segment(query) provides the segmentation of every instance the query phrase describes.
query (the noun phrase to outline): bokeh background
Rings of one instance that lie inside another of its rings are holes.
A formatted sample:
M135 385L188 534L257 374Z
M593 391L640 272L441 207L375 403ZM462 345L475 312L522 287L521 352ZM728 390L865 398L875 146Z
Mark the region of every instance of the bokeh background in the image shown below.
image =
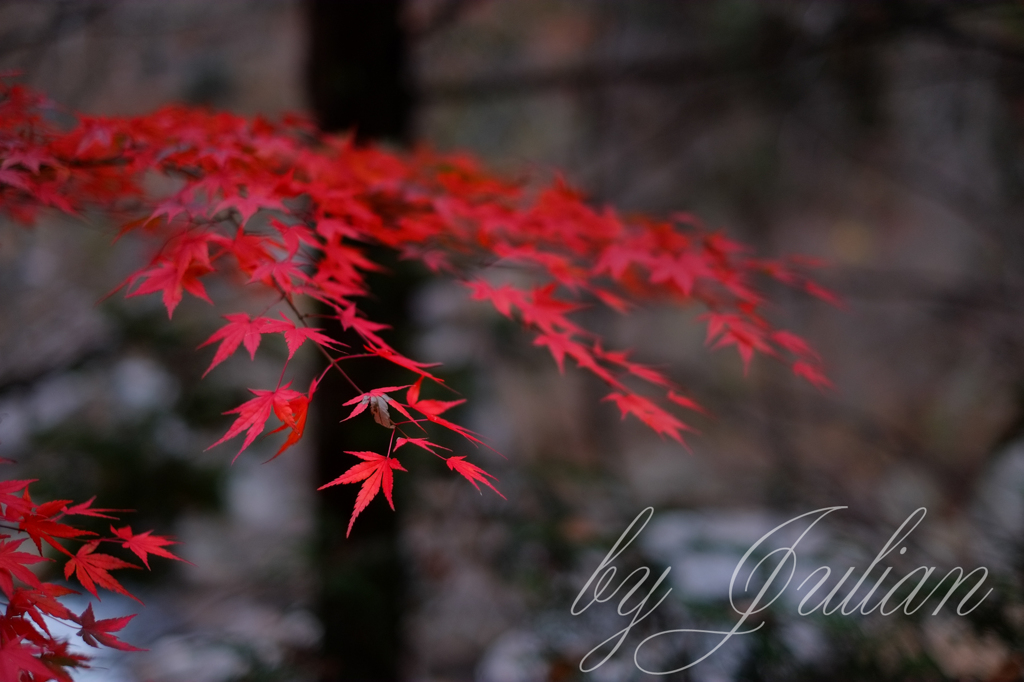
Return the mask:
M993 594L970 615L798 617L789 601L761 615L765 626L692 669L664 679L708 682L799 680L1020 680L1024 674L1024 140L1024 7L1018 2L911 0L218 0L1 0L0 64L71 108L98 114L137 114L175 100L268 116L307 111L327 130L355 129L365 141L473 151L502 173L543 181L559 172L597 203L645 213L693 212L769 257L799 252L828 260L819 278L845 299L843 310L786 290L773 291L775 322L805 335L824 357L836 390L820 394L768 360L756 359L746 377L735 353L707 351L696 310L650 307L625 317L588 310L585 321L644 362L662 366L714 415L694 418L689 452L618 416L594 380L570 368L561 377L545 352L452 285L405 266L375 284L371 314L395 325L394 341L420 360L445 362L446 377L471 399L459 417L508 457L479 454L509 500L477 492L445 471L421 465L397 493L397 514L375 502L344 540L351 494L313 492L340 469L340 452L379 434L339 425L343 388L325 387L306 443L264 467L272 443L229 466L232 450L203 451L228 425L220 413L238 403L248 387L275 381L273 347L262 348L255 363L239 356L200 382L210 352L193 350L218 324L215 310L187 300L169 324L157 300L102 298L146 255L130 239L109 247L110 226L52 219L32 230L0 223L0 454L18 460L17 475L41 478L37 493L138 510L131 523L176 535L189 565L164 565L132 588L147 604L126 635L147 653L103 652L81 680L179 682L310 680L450 682L621 681L648 679L631 662L637 634L607 664L584 676L579 658L626 623L610 609L573 618L568 607L613 542L643 507L654 506L654 519L622 562L671 569L672 596L639 630L732 626L727 594L731 570L750 543L787 518L821 507L847 505L824 522L809 565L865 566L912 510L929 510L903 555L886 558L896 578L919 566L989 568ZM696 639L663 654L685 660L710 648ZM101 618L132 611L134 605L103 599Z

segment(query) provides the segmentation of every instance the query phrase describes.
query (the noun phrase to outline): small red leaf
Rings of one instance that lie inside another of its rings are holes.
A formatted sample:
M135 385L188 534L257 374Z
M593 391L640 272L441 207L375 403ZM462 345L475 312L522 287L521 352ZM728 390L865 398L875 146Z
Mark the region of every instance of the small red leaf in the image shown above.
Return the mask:
M494 476L486 472L475 465L465 460L465 456L451 456L446 459L449 468L461 475L471 482L478 491L482 493L479 487L478 482L487 486L504 499L507 499L487 479L487 477L497 480Z
M120 631L134 618L135 614L117 618L105 619L97 621L94 616L91 603L80 617L79 621L81 628L78 633L86 644L98 648L100 643L108 647L124 651L146 651L121 641L110 633Z
M99 540L94 540L82 546L73 558L67 561L64 568L65 579L70 578L73 573L85 589L98 598L97 585L113 592L127 596L141 603L142 602L125 590L121 584L109 574L110 570L125 568L140 568L112 556L93 552L99 544Z
M390 506L394 510L394 504L392 499L393 477L393 470L406 471L394 457L385 457L376 453L365 451L346 451L346 454L351 454L365 460L363 463L354 466L333 481L322 486L318 490L340 484L355 483L361 481L365 481L359 492L347 530L346 537L350 534L356 518L382 488Z
M149 569L148 554L159 556L180 561L186 561L175 556L163 548L178 543L163 536L151 535L152 531L146 531L140 534L133 534L129 525L116 530L112 525L110 529L112 533L123 541L121 546L130 550L142 560L147 569Z

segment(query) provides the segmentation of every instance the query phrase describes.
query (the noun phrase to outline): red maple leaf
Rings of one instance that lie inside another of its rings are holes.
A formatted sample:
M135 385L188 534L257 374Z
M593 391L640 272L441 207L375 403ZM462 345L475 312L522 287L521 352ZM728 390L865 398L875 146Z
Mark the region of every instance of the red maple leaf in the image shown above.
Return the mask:
M613 242L606 247L597 261L593 269L594 274L600 274L604 272L609 272L614 280L621 280L629 267L634 263L646 264L650 261L651 256L648 250L629 246L620 242Z
M296 287L295 282L309 283L310 279L306 273L301 269L300 264L290 259L280 261L275 260L263 262L255 268L250 277L250 282L261 281L271 287L275 286L285 293L293 293Z
M818 355L809 345L805 340L793 333L783 330L777 330L771 334L771 339L777 344L795 355L807 358L819 359Z
M215 367L232 355L243 342L252 360L261 342L261 335L265 333L284 332L295 327L286 322L263 317L251 318L247 313L235 313L223 316L230 322L215 332L204 342L199 347L203 347L219 340L221 342L210 365L204 373L204 377Z
M648 366L633 362L628 359L629 355L629 351L604 351L599 344L595 344L595 353L604 360L611 362L623 368L631 374L645 381L658 385L666 387L672 387L673 383L660 372Z
M30 589L19 588L15 589L14 594L10 599L10 608L26 612L44 631L48 630L43 614L64 620L74 620L74 614L58 601L58 598L71 594L79 594L75 591L53 583L42 583L38 587Z
M819 369L808 363L803 361L798 361L792 364L792 370L795 375L802 377L821 390L834 387L832 383Z
M662 254L651 261L650 280L653 284L670 281L678 287L684 296L690 296L697 279L711 274L705 260L695 253L687 251L676 256L669 254Z
M183 291L187 291L197 297L212 304L202 283L199 278L213 270L202 264L189 265L183 268L172 262L165 260L132 276L129 281L129 287L133 286L139 281L143 282L134 290L125 295L130 297L162 291L162 299L168 312L169 319L173 316L173 312L182 299Z
M687 397L670 390L667 395L667 398L671 401L687 409L699 412L706 415L709 414L707 410L693 400Z
M14 591L12 577L17 578L26 584L35 587L40 587L41 583L32 571L28 569L25 565L46 561L43 557L23 552L16 551L25 540L0 540L0 588L10 598Z
M78 529L52 520L48 514L30 513L23 516L18 528L29 535L41 553L41 541L45 541L60 552L68 553L65 549L54 540L54 538L72 538L84 535L96 535L91 532ZM66 504L69 500L61 500L58 509ZM43 509L42 504L37 510Z
M274 259L268 248L274 243L264 237L245 233L244 228L239 227L233 239L223 238L217 242L224 247L235 257L242 272L250 276L262 264Z
M731 313L718 313L712 312L699 316L698 320L708 320L708 329L706 342L716 349L732 345L736 346L744 365L744 374L748 369L755 350L768 355L777 355L776 351L766 341L764 328L767 324L757 316L752 317L753 322L737 314Z
M66 668L88 668L89 657L72 651L70 641L49 639L46 643L46 649L38 658L51 669L51 673L60 682L73 682Z
M355 305L349 305L341 310L338 318L341 323L344 330L352 329L358 333L364 340L379 347L383 347L385 345L382 339L378 336L376 332L390 328L390 326L385 324L371 321L360 315L358 310Z
M47 667L36 655L44 651L39 647L22 643L23 636L9 638L0 648L0 682L19 682L25 679L23 672L32 674L39 681L54 679L55 675L54 671Z
M532 293L529 300L523 304L522 311L523 323L534 326L545 332L552 333L559 331L578 333L584 331L567 319L566 314L581 308L583 306L558 298L554 298L555 284L537 288Z
M570 334L564 333L540 333L534 338L533 345L540 346L547 346L552 355L555 360L561 374L564 374L564 357L567 352L572 356L581 355L589 355L584 347L573 339Z
M55 207L71 215L78 215L76 208L69 199L69 195L65 192L65 188L62 183L54 182L41 182L34 188L32 193L34 198L41 204Z
M632 414L660 435L667 435L681 444L685 444L679 431L692 431L693 429L689 427L648 399L638 395L614 392L602 399L614 401L619 408L623 419L628 414Z
M30 171L34 174L39 175L41 165L47 165L53 167L57 166L56 160L42 149L36 148L29 148L20 150L13 150L5 154L4 160L0 164L0 168L5 170L15 165L20 165Z
M269 433L276 433L286 428L290 428L291 432L286 440L275 454L269 461L274 460L303 437L308 411L309 404L318 384L318 380L314 379L311 383L308 393L304 395L300 394L296 397L284 402L278 401L274 402L274 414L282 422L281 426Z
M807 293L835 306L841 308L845 307L843 301L833 292L812 281L807 280L804 284L804 288Z
M208 450L238 435L247 430L246 436L242 446L233 461L261 434L270 415L277 409L282 411L286 409L291 410L288 403L302 396L299 392L289 389L287 385L273 390L249 389L256 397L223 414L240 414L224 436L207 448Z
M175 217L181 214L190 215L191 206L183 202L180 197L173 197L157 204L153 212L144 222L147 224L159 218L161 215L165 216L166 221L169 225Z
M472 289L471 300L489 300L503 316L511 318L513 305L521 309L526 305L528 300L526 293L507 284L494 288L487 281L477 280L466 284Z
M288 211L278 198L271 195L265 188L255 187L249 189L245 197L238 194L225 198L212 210L212 216L225 209L235 209L241 217L240 225L244 226L252 216L260 209L269 209L283 211Z
M94 616L91 603L79 619L80 629L77 634L82 637L83 641L90 646L97 648L102 644L108 647L124 651L146 651L141 649L121 641L110 633L120 631L134 618L136 614L110 619L96 620Z
M152 531L147 531L134 535L129 525L119 529L110 526L111 532L117 537L124 541L121 546L130 550L142 560L147 569L149 569L148 554L181 561L186 561L168 552L164 547L178 543L162 536L151 535Z
M415 384L412 385L407 392L407 402L409 406L428 416L436 416L441 414L452 408L465 402L465 399L450 401L445 401L430 399L419 400L419 396L423 377L420 377Z
M394 509L392 495L394 470L406 471L394 457L386 457L369 451L346 451L347 454L353 455L367 461L352 467L339 477L317 489L319 490L339 484L355 483L361 481L365 481L358 494L346 534L346 538L350 533L356 518L382 488L389 505Z
M281 323L286 327L282 330L289 352L288 358L290 361L299 347L301 347L306 340L311 340L318 344L329 348L333 348L343 344L329 337L322 333L322 329L309 327L298 327L290 320L285 317L283 313L279 313L283 319Z
M109 574L110 570L125 568L140 568L109 555L93 553L100 541L94 539L80 548L74 557L68 560L64 568L65 579L70 578L74 573L84 588L99 599L96 585L116 593L124 595L141 602L127 591L120 583Z
M451 456L446 459L449 468L459 473L472 483L477 490L482 493L477 482L482 483L490 488L505 500L506 498L492 484L486 477L497 480L494 476L486 472L475 465L465 460L465 456Z
M21 490L30 484L37 481L39 479L28 479L26 480L16 480L0 481L0 494L13 493Z
M598 299L617 312L624 314L628 313L633 306L630 302L611 292L597 287L592 287L591 291Z
M160 291L170 319L183 296L183 291L187 291L197 297L211 303L204 286L199 278L214 271L209 252L210 241L217 242L220 238L215 233L185 231L177 234L172 238L159 257L154 260L150 266L130 276L126 282L130 291L125 297L131 297Z

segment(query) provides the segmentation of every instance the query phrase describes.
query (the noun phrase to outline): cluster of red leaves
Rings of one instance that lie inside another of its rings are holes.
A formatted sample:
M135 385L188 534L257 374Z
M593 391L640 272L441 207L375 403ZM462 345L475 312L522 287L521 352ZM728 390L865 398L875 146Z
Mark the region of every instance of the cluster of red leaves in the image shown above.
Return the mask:
M71 650L68 640L56 638L49 627L56 622L77 626L81 640L94 647L104 646L126 651L138 651L135 647L121 641L113 634L123 629L134 616L96 620L91 603L80 615L72 611L58 598L78 592L60 584L42 581L30 567L55 561L64 561L64 579L76 579L89 593L99 598L97 587L134 598L110 572L119 569L139 569L137 565L97 550L105 543L117 544L133 553L149 568L148 557L152 555L180 560L165 548L175 543L165 537L146 532L135 534L129 525L118 529L110 525L110 537L100 537L95 533L77 528L69 523L68 517L81 516L117 520L111 513L119 510L92 508L92 500L74 505L70 499L36 503L31 499L28 489L33 480L7 480L0 483L0 529L12 531L0 534L0 588L6 600L6 609L0 616L0 682L17 682L55 680L70 682L69 670L86 666L88 658ZM43 544L56 550L56 560L43 556ZM64 543L82 543L73 554ZM20 551L29 539L36 551Z
M610 390L606 398L653 429L678 441L689 427L667 408L701 409L666 374L631 360L627 352L604 349L598 335L578 325L569 315L585 306L600 303L624 314L639 302L660 300L703 305L709 346L735 346L746 368L755 352L780 358L815 386L828 386L817 354L795 333L774 328L761 313L767 300L755 284L762 275L831 301L832 296L801 273L808 261L759 259L721 233L705 230L694 216L679 214L666 221L595 210L561 181L538 192L487 175L469 157L420 151L404 156L373 147L354 147L350 138L319 134L308 121L293 116L277 123L175 105L135 118L79 117L76 127L62 132L46 122L47 103L21 87L0 89L0 208L23 221L32 221L39 207L50 206L72 214L96 205L122 218L125 230L142 230L162 244L151 262L127 279L128 296L160 293L170 317L186 292L209 302L204 280L219 274L278 293L279 317L235 313L224 316L228 323L202 345L220 342L207 373L243 346L253 357L264 334L282 334L291 357L304 342L312 341L339 372L342 361L375 356L419 375L404 405L387 394L402 387L355 389L356 415L368 406L377 422L391 430L390 406L410 424L434 423L479 443L475 434L439 416L455 403L418 399L423 379L442 384L424 364L398 354L378 333L385 327L362 314L358 300L370 294L364 274L381 268L366 255L366 245L384 245L440 274L463 281L472 299L486 301L533 333L535 345L546 347L562 372L566 357L604 381ZM245 433L240 453L262 434L272 413L290 433L279 454L300 439L316 380L304 394L285 385L253 391L256 397L231 411L239 416L218 444ZM318 300L345 329L355 330L364 347L346 350L311 324L300 298ZM153 174L173 179L176 190L158 198L147 195L142 185ZM461 464L451 468L475 480Z
M325 486L363 481L351 522L382 489L390 505L394 470L403 471L392 450L411 444L444 460L452 471L495 490L486 471L428 440L426 425L449 429L478 445L479 435L440 416L459 402L419 398L425 381L443 384L425 364L400 355L379 334L386 326L367 318L358 303L370 293L365 274L382 268L367 255L367 245L383 245L422 263L433 273L463 281L471 299L485 301L534 335L534 345L546 347L562 372L567 357L602 380L623 417L633 415L660 435L680 441L689 427L672 409L702 410L665 373L631 360L627 351L604 349L599 336L574 321L570 315L588 305L602 305L624 314L640 303L652 301L702 305L709 346L735 346L746 368L755 352L777 357L817 387L828 386L817 354L796 334L774 328L762 314L766 301L757 280L773 279L829 301L833 297L804 276L810 261L757 259L744 247L683 214L664 220L594 209L562 181L539 191L486 174L470 157L425 151L399 154L319 133L308 121L294 116L277 123L175 105L135 118L78 117L74 128L63 130L50 123L55 106L19 86L0 86L0 210L29 224L42 206L73 214L98 208L160 244L152 260L127 280L128 296L160 293L170 317L186 293L210 302L204 282L216 276L277 292L276 315L239 313L226 314L227 324L203 344L219 343L207 373L243 346L253 357L264 334L282 334L291 358L301 345L310 340L353 388L351 419L366 411L391 433L386 453L350 452L362 461ZM318 379L304 392L290 388L283 372L276 388L251 390L255 397L230 412L238 417L216 445L245 433L239 455L262 434L272 413L289 433L275 458L301 438ZM414 384L365 390L348 379L343 361L376 357L414 373ZM344 348L312 323L310 299L361 340L362 348ZM143 189L154 176L169 178L174 190L155 197ZM389 394L408 388L404 404Z

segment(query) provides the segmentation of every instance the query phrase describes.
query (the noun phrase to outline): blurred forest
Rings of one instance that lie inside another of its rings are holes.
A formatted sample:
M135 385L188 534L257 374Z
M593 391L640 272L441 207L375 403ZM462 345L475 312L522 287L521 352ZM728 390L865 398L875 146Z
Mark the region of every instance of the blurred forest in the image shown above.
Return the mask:
M280 680L460 682L621 681L647 679L631 661L639 632L604 666L583 675L579 659L623 625L613 609L572 617L568 607L620 532L648 504L656 515L627 561L670 567L673 595L643 629L731 627L727 580L745 548L778 523L813 509L844 505L824 523L810 565L865 566L913 510L928 508L904 555L887 557L894 580L919 566L989 568L993 594L971 615L799 617L788 602L763 614L765 627L672 679L698 682L812 680L1024 680L1024 62L1024 5L1010 1L797 0L219 0L0 0L0 63L69 108L103 114L141 113L175 100L273 116L289 110L308 110L326 130L355 128L360 139L473 151L499 170L533 183L559 173L598 204L651 213L691 212L769 257L798 252L827 260L820 279L846 301L843 310L779 289L774 320L807 337L822 354L836 389L821 394L769 361L754 361L747 377L735 352L707 352L698 309L652 308L620 316L584 310L589 324L641 362L665 367L713 416L696 418L689 452L618 416L594 380L569 368L564 375L520 332L467 300L462 288L395 265L396 277L380 279L375 311L416 359L444 362L445 377L470 399L460 417L507 457L487 460L509 502L476 492L441 471L425 470L396 492L398 512L370 507L348 542L340 536L352 500L313 492L339 465L330 457L367 436L339 425L341 387L326 387L318 409L318 439L265 467L259 452L229 467L229 451L203 452L227 424L220 415L274 365L236 358L200 383L209 356L195 347L218 325L213 309L190 300L170 325L156 300L102 298L142 257L127 238L111 250L109 226L55 221L32 230L0 223L0 455L19 460L17 476L42 478L51 494L138 510L137 519L181 539L180 554L196 565L168 567L136 591L148 605L124 637L149 653L105 655L82 680L180 682ZM710 648L696 640L663 660L689 660ZM132 605L105 599L99 617L129 612Z

